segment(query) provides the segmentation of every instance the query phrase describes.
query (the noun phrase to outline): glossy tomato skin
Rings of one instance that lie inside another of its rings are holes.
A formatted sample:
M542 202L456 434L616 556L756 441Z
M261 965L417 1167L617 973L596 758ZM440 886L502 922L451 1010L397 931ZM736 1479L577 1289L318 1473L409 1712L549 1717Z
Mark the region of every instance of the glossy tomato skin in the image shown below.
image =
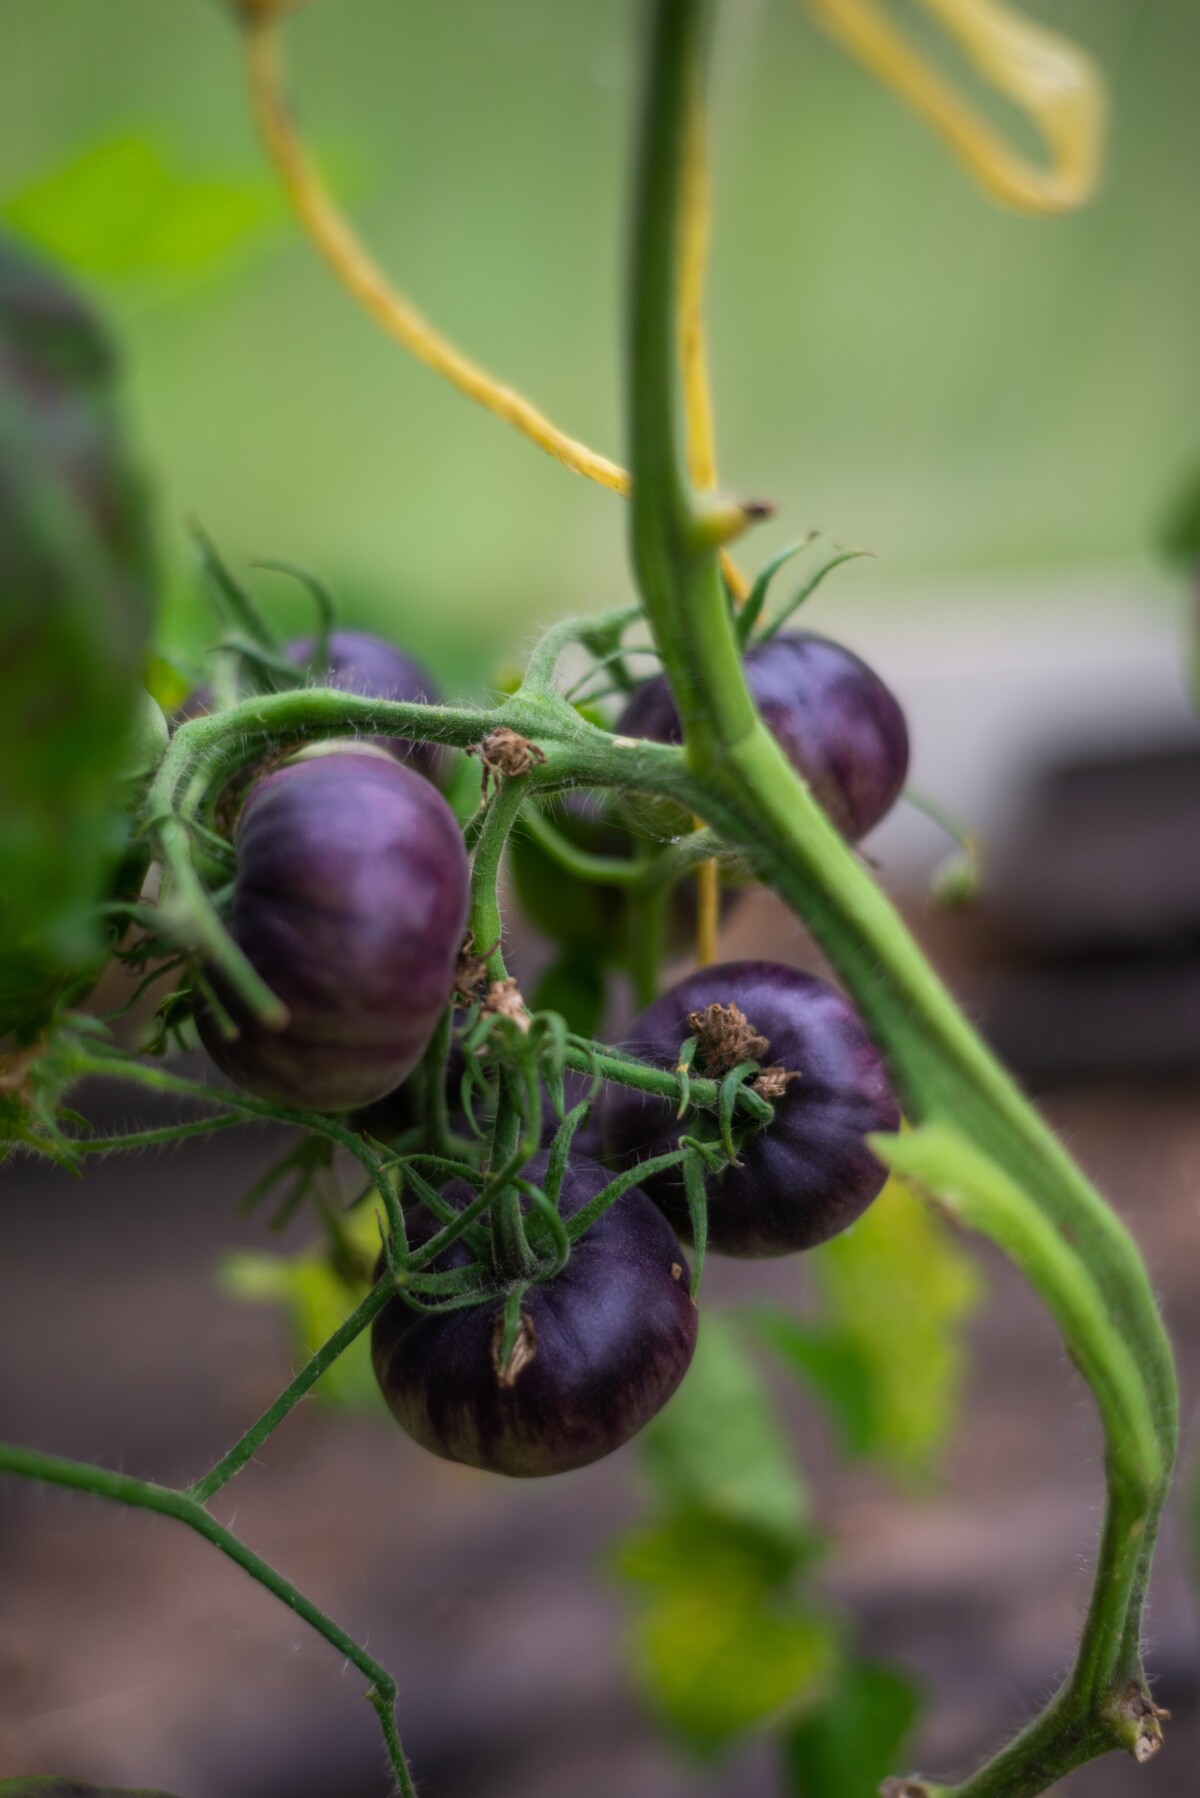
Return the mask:
M331 1112L365 1106L395 1088L416 1066L447 1002L468 911L468 866L461 836L449 807L428 781L375 750L349 748L282 766L251 789L236 828L237 874L229 928L255 969L292 1013L288 1027L275 1033L246 1015L218 981L218 994L241 1028L237 1040L226 1042L208 1011L197 1018L203 1042L224 1072L254 1093L285 1103Z
M849 841L857 841L885 816L901 792L908 770L909 746L906 722L898 702L880 678L854 652L809 631L780 633L748 650L743 665L749 689L768 727L835 826ZM615 727L618 734L670 743L682 740L679 716L664 677L656 676L637 689Z
M900 1122L896 1100L879 1054L849 1000L829 983L790 967L762 961L743 961L700 969L653 1002L633 1024L623 1047L654 1066L674 1067L681 1044L693 1033L688 1016L715 1003L736 1005L769 1046L761 1061L799 1074L776 1102L773 1123L746 1136L738 1153L742 1165L708 1177L708 1245L719 1252L743 1258L765 1258L811 1248L851 1225L881 1189L887 1174L863 1141L868 1132L895 1132ZM681 1128L669 1104L614 1085L606 1095L604 1126L608 1150L625 1167L675 1147ZM688 1214L681 1176L673 1169L646 1179L644 1188L678 1229L688 1232Z
M438 1317L419 1314L393 1298L373 1325L372 1360L383 1395L398 1422L418 1443L441 1457L514 1477L541 1477L588 1465L624 1444L654 1416L682 1381L694 1349L698 1325L684 1253L665 1218L638 1189L624 1194L575 1245L565 1268L553 1279L530 1286L521 1303L534 1353L507 1384L496 1369L495 1344L504 1306L501 1297ZM611 1179L605 1168L582 1157L572 1161L563 1186L559 1211L569 1218ZM528 1163L525 1176L537 1183L545 1177L545 1152ZM464 1265L470 1254L457 1244L437 1266ZM462 1204L472 1195L456 1182L445 1190L450 1202Z

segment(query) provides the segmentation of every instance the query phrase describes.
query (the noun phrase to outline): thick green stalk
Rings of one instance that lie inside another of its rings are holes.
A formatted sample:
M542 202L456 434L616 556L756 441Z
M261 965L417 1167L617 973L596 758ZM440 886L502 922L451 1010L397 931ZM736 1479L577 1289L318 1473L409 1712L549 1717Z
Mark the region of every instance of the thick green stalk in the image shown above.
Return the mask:
M1046 1294L1053 1288L1050 1244L1057 1244L1094 1297L1094 1353L1082 1362L1104 1410L1119 1362L1128 1403L1110 1434L1108 1511L1095 1588L1076 1670L1042 1718L999 1758L955 1791L958 1798L1004 1798L1040 1791L1057 1772L1109 1746L1145 1750L1150 1709L1139 1658L1139 1620L1155 1527L1175 1449L1177 1410L1172 1360L1147 1276L1131 1240L975 1034L912 942L892 907L833 830L753 710L744 680L704 513L683 483L672 332L676 271L676 234L688 74L703 49L710 0L653 0L633 250L630 377L633 556L651 624L684 725L686 763L702 792L697 808L787 898L821 943L867 1016L888 1059L911 1121L952 1124L980 1164L1021 1193L1040 1221L1028 1273ZM1126 1429L1152 1448L1129 1464L1116 1447Z

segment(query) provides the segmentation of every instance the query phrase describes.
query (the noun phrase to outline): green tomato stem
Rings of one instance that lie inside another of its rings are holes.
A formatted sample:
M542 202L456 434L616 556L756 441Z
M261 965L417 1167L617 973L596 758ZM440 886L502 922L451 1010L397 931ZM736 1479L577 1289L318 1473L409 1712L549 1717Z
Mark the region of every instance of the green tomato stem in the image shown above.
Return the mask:
M446 1073L453 1018L452 1007L446 1006L422 1060L420 1075L422 1120L425 1138L436 1155L453 1156L464 1149L451 1128L446 1091Z
M125 1079L163 1094L193 1099L205 1105L226 1107L241 1114L244 1121L276 1121L322 1136L348 1152L364 1167L383 1203L396 1247L402 1257L407 1257L407 1240L403 1212L385 1168L363 1139L328 1116L276 1104L230 1088L212 1088L135 1059L116 1049L77 1050L71 1057L72 1078L97 1077ZM186 1125L177 1128L191 1135L192 1129Z
M290 1384L210 1471L187 1489L188 1496L203 1506L251 1460L268 1437L299 1402L309 1393L326 1370L370 1325L393 1294L391 1279L384 1275L334 1334L316 1351Z
M484 959L488 978L493 981L505 979L507 972L502 949L503 919L499 902L499 882L503 858L511 831L516 823L528 793L527 776L503 778L489 800L475 848L472 875L469 928L473 938L475 952Z
M529 1143L530 1123L522 1108L528 1098L515 1071L503 1066L492 1143L492 1167L496 1171L487 1186L491 1189L490 1208L493 1258L497 1274L513 1283L527 1280L536 1269L536 1258L527 1241L522 1215L521 1195L514 1177L536 1144L536 1133Z
M1128 1713L1152 1714L1138 1652L1139 1621L1155 1526L1176 1448L1177 1403L1171 1354L1147 1277L1130 1238L982 1044L912 942L895 912L834 831L760 720L747 691L713 548L703 546L703 520L683 481L672 331L676 285L676 227L689 73L704 50L709 0L654 0L637 185L630 334L632 543L639 583L683 724L685 765L703 791L695 807L801 915L852 992L885 1051L909 1118L917 1124L947 1124L1037 1211L1041 1230L1028 1235L1026 1271L1049 1297L1065 1257L1099 1296L1099 1310L1081 1337L1078 1312L1065 1313L1069 1342L1104 1407L1131 1366L1139 1378L1130 1392L1142 1442L1151 1434L1155 1453L1133 1471L1110 1453L1108 1519L1076 1671L1040 1719L1001 1756L955 1790L955 1798L1012 1798L1044 1790L1047 1772L1115 1746L1142 1752L1147 1737L1131 1733ZM997 1213L979 1217L989 1235L999 1228Z
M378 1716L399 1798L416 1798L416 1790L406 1761L395 1720L396 1684L392 1675L323 1611L209 1513L193 1492L166 1487L100 1468L13 1445L0 1444L0 1471L104 1498L179 1521L218 1549L315 1630L370 1681L368 1697Z

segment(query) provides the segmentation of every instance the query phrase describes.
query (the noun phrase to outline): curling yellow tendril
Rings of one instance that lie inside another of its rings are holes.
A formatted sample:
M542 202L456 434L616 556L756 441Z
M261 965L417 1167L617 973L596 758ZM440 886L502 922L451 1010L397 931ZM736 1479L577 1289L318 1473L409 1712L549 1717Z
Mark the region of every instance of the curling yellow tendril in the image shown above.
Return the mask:
M391 337L470 399L513 426L564 466L619 494L629 494L628 471L561 431L520 393L496 380L441 335L392 285L333 203L296 129L284 94L281 45L277 22L289 0L238 0L244 23L248 75L254 116L263 144L304 229L340 283ZM698 95L693 106L688 175L682 213L683 269L678 307L678 340L688 431L690 474L698 487L711 490L716 484L713 420L703 317L703 294L710 230L710 206L703 109ZM718 873L715 861L698 870L697 954L703 965L715 961L718 908ZM744 599L748 586L727 552L721 552L725 577L737 599Z
M876 0L805 0L823 27L930 124L986 192L1002 203L1027 214L1048 215L1078 208L1094 194L1100 170L1106 113L1104 82L1094 62L1072 42L1026 19L997 0L919 0L944 26L987 82L1024 110L1041 134L1050 160L1042 169L1019 155L913 48Z
M624 497L630 492L627 470L559 429L521 393L494 378L434 328L390 282L339 211L308 154L290 112L284 91L279 16L301 0L234 0L244 21L244 38L252 111L263 145L304 230L341 285L391 337L468 398L511 425L566 468ZM747 586L729 557L723 553L724 572L735 592L744 593Z
M494 379L432 327L416 309L396 291L338 211L307 154L293 123L283 91L280 37L273 16L252 14L244 34L254 116L265 148L305 230L340 282L388 334L468 398L515 427L564 466L619 494L628 494L629 480L626 470L561 431L520 393Z

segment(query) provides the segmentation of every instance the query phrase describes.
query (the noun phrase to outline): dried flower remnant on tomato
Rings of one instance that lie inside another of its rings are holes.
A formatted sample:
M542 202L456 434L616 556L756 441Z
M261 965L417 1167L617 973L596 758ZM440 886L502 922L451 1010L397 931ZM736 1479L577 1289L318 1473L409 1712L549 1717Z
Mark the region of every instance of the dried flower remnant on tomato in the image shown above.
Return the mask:
M393 1298L373 1325L372 1358L383 1395L401 1426L423 1446L441 1457L515 1477L540 1477L587 1465L613 1451L643 1427L668 1399L686 1373L696 1341L697 1311L689 1295L684 1255L669 1224L641 1192L633 1188L614 1203L576 1242L561 1272L526 1289L514 1338L505 1353L505 1298L499 1294L475 1306L432 1315L416 1312ZM597 1164L579 1155L567 1167L559 1211L567 1221L600 1192L611 1176ZM471 1254L459 1242L432 1263L438 1271L468 1264ZM544 1181L549 1157L542 1151L523 1170L533 1183ZM442 1195L456 1207L471 1202L472 1190L456 1181Z
M865 1144L867 1134L897 1130L900 1115L882 1060L850 1000L828 982L779 964L749 960L700 969L654 1001L633 1023L623 1046L640 1058L662 1068L672 1067L695 1019L718 1018L723 1039L729 1035L731 1012L741 1019L717 1053L723 1057L748 1043L751 1031L774 1062L759 1075L776 1110L771 1124L747 1131L738 1151L740 1164L707 1176L709 1248L750 1259L812 1248L851 1224L883 1186L886 1171ZM623 1167L673 1150L681 1130L671 1103L613 1086L605 1094L603 1127L607 1147ZM689 1215L681 1174L674 1169L646 1177L643 1187L680 1231L687 1232Z

